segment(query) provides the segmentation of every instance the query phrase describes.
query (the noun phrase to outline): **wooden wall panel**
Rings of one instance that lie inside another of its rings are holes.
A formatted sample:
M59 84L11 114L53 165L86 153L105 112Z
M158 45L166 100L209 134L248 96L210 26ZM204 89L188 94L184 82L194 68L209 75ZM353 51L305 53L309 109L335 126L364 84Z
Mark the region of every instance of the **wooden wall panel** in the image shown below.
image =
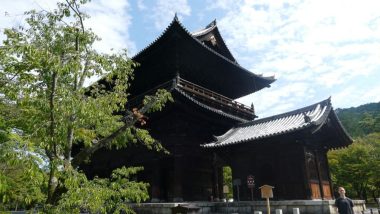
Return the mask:
M328 181L327 182L323 182L322 188L323 186L323 191L324 199L328 199L330 200L332 199L332 195L330 185Z
M318 182L310 182L310 186L312 194L312 199L321 199L321 195L320 191L319 184Z

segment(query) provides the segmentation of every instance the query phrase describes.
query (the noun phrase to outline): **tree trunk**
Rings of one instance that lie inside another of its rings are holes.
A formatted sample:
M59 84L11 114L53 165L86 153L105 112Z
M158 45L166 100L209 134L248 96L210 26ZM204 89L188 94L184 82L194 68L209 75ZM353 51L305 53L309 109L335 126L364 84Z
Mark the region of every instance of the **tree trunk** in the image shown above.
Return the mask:
M48 196L46 202L48 204L54 204L54 197L57 185L57 178L55 176L56 169L55 168L55 163L54 165L53 160L50 160L50 164L49 162L50 168L48 184Z
M50 134L49 132L50 140L50 144L45 150L47 155L49 159L49 168L50 168L48 184L48 192L47 203L52 205L53 201L53 197L56 187L56 183L57 179L55 176L56 169L55 164L55 159L58 155L57 156L57 151L55 139L55 122L54 107L55 107L54 103L54 99L55 93L58 77L57 72L53 71L52 76L52 81L51 85L49 101L50 115Z
M74 135L74 131L73 124L72 124L74 120L74 116L73 114L70 118L69 127L68 125L67 141L67 145L65 145L64 158L64 168L67 169L71 166L71 152L73 143Z

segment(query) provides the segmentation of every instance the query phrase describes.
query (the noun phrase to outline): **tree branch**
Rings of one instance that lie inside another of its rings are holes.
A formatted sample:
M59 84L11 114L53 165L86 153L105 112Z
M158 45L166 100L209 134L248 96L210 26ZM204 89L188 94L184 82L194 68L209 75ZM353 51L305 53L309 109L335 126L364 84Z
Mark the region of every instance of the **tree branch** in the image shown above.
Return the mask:
M86 77L89 64L89 60L88 57L87 59L88 55L86 51L86 57L85 57L86 59L84 67L81 75L80 76L79 82L78 85L78 89L82 88L84 83L85 77Z
M72 4L67 0L66 1L66 2L71 9L75 12L79 19L81 26L83 35L85 32L85 27L84 29L83 19L78 7L78 6L75 2L75 0L73 4ZM75 5L75 9L74 7Z
M130 127L134 126L134 125L140 118L136 115L130 113L123 118L124 124L124 125L108 136L100 140L95 143L90 147L85 148L78 153L73 159L71 163L74 168L78 167L93 154L98 150L105 147L113 140L125 131ZM157 101L157 97L156 99L152 99L149 103L142 107L139 111L142 114L146 113L155 103Z

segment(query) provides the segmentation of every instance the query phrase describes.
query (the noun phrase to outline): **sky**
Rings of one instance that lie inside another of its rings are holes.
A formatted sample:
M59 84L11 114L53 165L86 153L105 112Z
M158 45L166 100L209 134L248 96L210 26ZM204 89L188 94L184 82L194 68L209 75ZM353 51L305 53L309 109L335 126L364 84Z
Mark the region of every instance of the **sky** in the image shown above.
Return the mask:
M380 101L380 0L278 0L272 1L260 0L113 0L93 0L83 8L91 17L84 25L91 28L103 39L95 45L99 51L105 52L127 48L131 57L159 37L170 23L176 12L183 26L191 32L201 29L215 19L220 32L230 50L239 64L254 73L269 76L274 75L277 80L269 87L237 100L249 106L254 103L257 116L264 117L289 111L319 102L331 96L333 108L346 108ZM0 41L4 39L3 29L22 24L25 17L23 11L34 9L53 10L56 3L52 0L1 0L0 15Z

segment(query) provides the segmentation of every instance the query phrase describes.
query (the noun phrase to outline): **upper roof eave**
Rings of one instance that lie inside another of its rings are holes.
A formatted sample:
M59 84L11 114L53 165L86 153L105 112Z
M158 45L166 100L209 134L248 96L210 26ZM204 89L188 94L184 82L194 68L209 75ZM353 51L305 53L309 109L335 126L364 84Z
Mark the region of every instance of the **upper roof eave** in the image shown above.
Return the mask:
M217 27L216 22L216 20L213 21L204 28L190 33L192 34L190 35L197 37L202 36L207 34Z
M331 101L331 97L321 101L304 107L287 112L271 116L264 118L259 119L243 124L240 125L243 126L248 126L253 124L260 123L267 121L273 120L291 115L302 113L312 109L319 104L321 105L332 106ZM318 125L320 122L319 120Z
M162 38L163 38L166 33L173 27L177 24L181 27L181 29L185 31L188 36L194 41L200 45L211 53L221 58L236 67L243 72L253 77L260 79L265 82L266 82L267 87L270 87L270 84L277 80L273 76L265 77L255 74L244 68L235 62L231 60L217 52L213 50L201 42L193 36L192 35L182 24L179 20L177 16L175 16L170 24L164 31L161 35L134 56L133 55L132 60L134 60L147 51L156 43ZM257 91L263 88L265 87L263 87L257 90Z
M218 28L216 20L214 20L203 29L196 32L191 33L195 38L199 39L204 36L208 34L212 34L216 36L218 41L221 43L222 47L226 52L226 57L233 61L234 63L238 64L237 60L235 58L232 54L220 33Z

